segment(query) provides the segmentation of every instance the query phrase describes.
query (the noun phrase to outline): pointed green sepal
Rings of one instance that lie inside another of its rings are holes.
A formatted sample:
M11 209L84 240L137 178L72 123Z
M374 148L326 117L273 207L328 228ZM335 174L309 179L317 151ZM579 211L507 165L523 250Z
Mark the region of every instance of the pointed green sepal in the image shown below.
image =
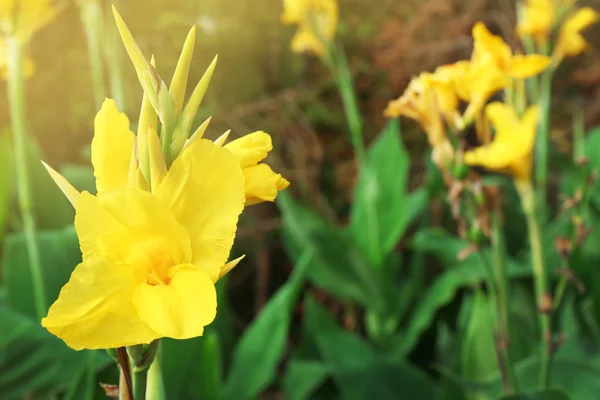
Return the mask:
M185 41L173 76L169 90L174 101L175 105L175 111L176 115L180 114L182 110L184 101L188 78L189 70L191 64L195 42L196 30L195 24L190 30Z

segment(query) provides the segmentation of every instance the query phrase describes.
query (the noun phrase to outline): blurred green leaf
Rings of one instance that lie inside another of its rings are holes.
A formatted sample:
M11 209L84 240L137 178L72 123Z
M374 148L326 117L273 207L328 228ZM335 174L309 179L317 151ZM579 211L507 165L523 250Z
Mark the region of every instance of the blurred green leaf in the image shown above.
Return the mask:
M305 400L311 398L312 393L325 381L329 374L327 367L322 362L297 359L293 359L289 361L282 383L286 400Z
M370 147L366 157L360 168L359 178L354 193L354 200L350 217L350 225L353 236L360 249L373 266L381 267L386 254L392 251L414 217L421 212L427 204L427 197L424 191L419 192L411 197L406 193L409 164L409 156L400 139L399 121L393 118L388 124L379 137Z
M76 352L70 349L59 339L49 333L36 322L4 306L0 306L0 325L2 333L0 337L0 391L3 400L19 399L35 392L42 393L52 389L64 388L73 381L75 371L80 371L85 368L90 352L85 351ZM107 365L109 357L98 357L96 366L100 368Z
M36 234L40 251L43 280L46 292L46 302L48 306L56 300L63 285L67 283L72 271L81 261L81 255L77 236L73 227L52 231L40 231ZM6 235L3 245L1 264L8 293L8 303L14 310L31 318L36 318L35 306L33 296L32 281L28 264L28 255L24 233Z
M6 129L0 136L0 241L2 238L4 233L7 220L12 204L14 179L13 162L10 137Z
M72 206L62 192L54 182L40 161L46 159L36 140L30 137L28 140L28 163L30 178L30 183L32 190L32 200L37 223L39 229L54 229L63 228L73 223L75 213Z
M569 398L566 394L561 391L555 390L546 390L528 394L522 394L522 393L504 396L499 398L499 400L569 400Z
M222 367L220 359L220 351L217 334L208 327L203 336L183 341L166 338L161 341L159 354L166 398L171 399L191 400L200 398L210 400L219 398L219 392L222 380Z
M320 321L331 319L327 312L312 298L308 297L306 303L306 318L309 331L314 338L340 392L343 399L397 399L400 392L405 399L435 399L436 386L433 381L418 369L405 362L394 357L378 353L368 342L330 322L324 324Z
M495 304L483 293L481 289L476 289L473 301L470 305L469 320L460 344L460 364L461 374L465 379L476 381L484 380L497 374L498 370L495 347L495 342L493 329L496 319ZM485 396L475 393L469 393L468 399L485 399Z
M286 283L280 287L261 312L248 327L235 348L232 360L231 371L226 382L222 398L234 400L254 398L272 382L275 377L278 365L285 352L292 313L304 283L306 273L313 257L312 249L307 249L305 253L296 264L290 277Z
M374 270L354 245L353 241L341 230L332 226L324 220L310 211L296 203L288 194L282 193L278 198L278 204L282 213L284 228L284 237L291 254L299 254L301 249L314 251L314 262L309 269L308 274L309 279L316 285L330 292L338 298L354 301L370 309L380 311L384 310L391 282L384 280L380 271Z

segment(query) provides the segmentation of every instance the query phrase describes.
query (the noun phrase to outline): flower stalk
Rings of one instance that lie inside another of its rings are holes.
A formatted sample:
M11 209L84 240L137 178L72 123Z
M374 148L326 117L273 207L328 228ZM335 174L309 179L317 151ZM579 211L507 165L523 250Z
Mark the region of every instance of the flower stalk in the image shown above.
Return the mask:
M532 256L532 261L536 298L536 303L538 308L539 322L543 345L541 357L540 370L540 388L544 389L548 387L551 368L552 346L552 339L550 315L552 311L552 302L548 287L547 276L543 259L541 235L535 212L535 196L533 188L529 181L515 182L521 199L522 206L526 216L527 222L530 245Z
M105 93L104 70L102 52L103 21L102 16L102 5L97 1L86 1L81 3L80 7L81 19L84 26L87 43L94 97L95 108L100 109L105 97Z
M23 43L14 37L7 37L6 42L8 50L8 76L7 87L13 138L14 154L16 167L18 200L23 223L34 295L36 314L38 321L45 316L47 309L45 287L43 281L41 263L38 244L36 238L36 224L33 212L33 204L29 171L27 159L27 132L25 102L25 80L23 72Z
M551 92L552 70L549 69L541 75L539 90L539 97L538 101L540 112L540 118L538 127L538 131L535 149L535 178L536 186L538 191L537 198L541 222L545 222L547 215L546 211L547 191L548 170L549 144L550 116Z

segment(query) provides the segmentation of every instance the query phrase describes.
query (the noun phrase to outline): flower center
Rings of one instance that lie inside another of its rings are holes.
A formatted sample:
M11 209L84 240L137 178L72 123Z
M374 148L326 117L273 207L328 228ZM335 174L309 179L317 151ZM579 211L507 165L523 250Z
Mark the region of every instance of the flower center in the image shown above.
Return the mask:
M164 286L169 284L171 279L169 272L170 268L176 264L173 258L173 255L164 239L160 238L149 238L137 244L130 254L130 263L138 266L144 268L144 273L147 284L155 286L160 285Z

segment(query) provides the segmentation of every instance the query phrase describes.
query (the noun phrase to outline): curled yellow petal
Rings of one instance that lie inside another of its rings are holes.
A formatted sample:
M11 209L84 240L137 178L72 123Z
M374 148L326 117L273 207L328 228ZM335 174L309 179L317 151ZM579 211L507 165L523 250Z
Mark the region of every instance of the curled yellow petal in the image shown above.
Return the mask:
M267 164L259 164L254 166L248 167L243 169L245 179L246 205L252 205L266 201L275 201L279 190L283 190L288 187L290 183L279 174L275 173Z
M224 146L236 157L242 168L255 165L267 157L268 153L273 149L272 143L270 135L262 131L257 131L241 137Z
M509 69L509 74L515 78L526 78L537 75L545 70L548 66L550 62L550 57L542 55L517 55L512 58Z
M233 260L224 265L221 269L218 279L222 278L238 265L241 260L245 258L245 255L243 255Z
M191 264L176 265L171 270L168 283L161 285L152 285L146 284L137 286L132 301L141 319L154 331L160 335L177 339L186 339L202 335L204 327L212 322L216 315L217 302L216 291L212 280L204 270Z

